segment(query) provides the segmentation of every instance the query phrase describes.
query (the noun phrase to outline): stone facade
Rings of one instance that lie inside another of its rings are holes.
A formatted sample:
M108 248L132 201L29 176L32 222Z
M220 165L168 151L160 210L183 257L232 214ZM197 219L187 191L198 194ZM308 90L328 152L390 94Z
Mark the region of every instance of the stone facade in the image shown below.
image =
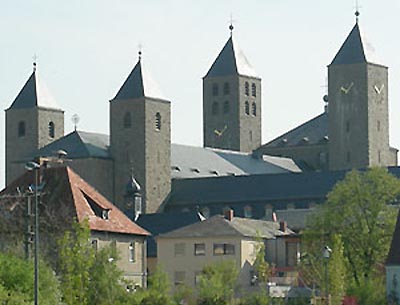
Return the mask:
M17 178L25 171L24 166L26 162L31 161L33 155L36 150L63 136L64 136L64 112L61 110L38 107L30 108L18 108L16 109L10 108L6 110L6 183L7 185ZM50 124L54 123L54 134L50 134Z

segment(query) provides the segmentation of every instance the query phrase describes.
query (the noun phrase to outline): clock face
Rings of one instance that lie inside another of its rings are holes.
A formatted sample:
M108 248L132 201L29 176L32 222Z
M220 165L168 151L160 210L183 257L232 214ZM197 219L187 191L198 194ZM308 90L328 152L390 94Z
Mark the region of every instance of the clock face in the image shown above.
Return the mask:
M227 129L228 128L226 124L222 129L218 130L220 129L214 129L214 133L216 137L217 138L218 138L222 137L225 132Z
M350 93L351 90L354 86L354 82L350 82L346 84L345 84L340 87L340 91L341 93L346 95Z

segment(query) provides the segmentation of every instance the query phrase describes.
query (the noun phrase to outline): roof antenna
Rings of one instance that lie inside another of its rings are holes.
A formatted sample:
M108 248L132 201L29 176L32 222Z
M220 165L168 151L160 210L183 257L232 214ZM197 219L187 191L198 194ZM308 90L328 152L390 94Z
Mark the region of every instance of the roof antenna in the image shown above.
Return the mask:
M229 26L230 34L231 38L233 34L234 25L233 27L233 22L234 22L232 14L230 16L230 24Z
M36 72L37 62L37 56L35 53L32 58L33 60L33 72Z
M80 120L80 117L76 114L74 114L71 118L72 121L74 125L74 131L78 130L77 129L77 126Z
M356 0L356 2L355 9L356 9L355 13L356 19L356 23L358 23L360 14L359 8L360 10L361 6L359 6L358 0Z
M139 44L138 47L138 60L141 61L142 53L142 44Z

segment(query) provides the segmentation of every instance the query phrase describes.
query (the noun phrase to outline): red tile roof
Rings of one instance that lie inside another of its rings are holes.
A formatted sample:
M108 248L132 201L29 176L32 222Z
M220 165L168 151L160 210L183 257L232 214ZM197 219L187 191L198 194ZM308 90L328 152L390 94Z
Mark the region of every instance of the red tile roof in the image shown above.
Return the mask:
M98 192L70 168L64 167L47 168L41 171L42 180L45 184L42 192L41 201L46 207L43 217L48 216L50 223L55 216L67 222L75 218L80 222L87 218L91 231L99 231L125 234L142 235L146 236L151 234L133 222L121 211ZM7 195L15 194L18 186L22 190L27 188L34 180L33 173L27 172L16 180L0 193L0 195ZM103 218L103 212L108 213L108 217Z

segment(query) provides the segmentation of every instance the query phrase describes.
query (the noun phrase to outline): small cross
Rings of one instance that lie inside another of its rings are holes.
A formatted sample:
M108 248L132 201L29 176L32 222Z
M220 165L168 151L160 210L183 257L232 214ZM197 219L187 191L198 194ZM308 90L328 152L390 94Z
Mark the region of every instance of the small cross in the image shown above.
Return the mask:
M36 70L37 62L37 58L38 58L36 54L34 54L32 58L33 60L33 69L34 73Z
M75 132L77 130L77 126L80 120L80 117L76 114L74 114L71 119L74 124L74 128Z

